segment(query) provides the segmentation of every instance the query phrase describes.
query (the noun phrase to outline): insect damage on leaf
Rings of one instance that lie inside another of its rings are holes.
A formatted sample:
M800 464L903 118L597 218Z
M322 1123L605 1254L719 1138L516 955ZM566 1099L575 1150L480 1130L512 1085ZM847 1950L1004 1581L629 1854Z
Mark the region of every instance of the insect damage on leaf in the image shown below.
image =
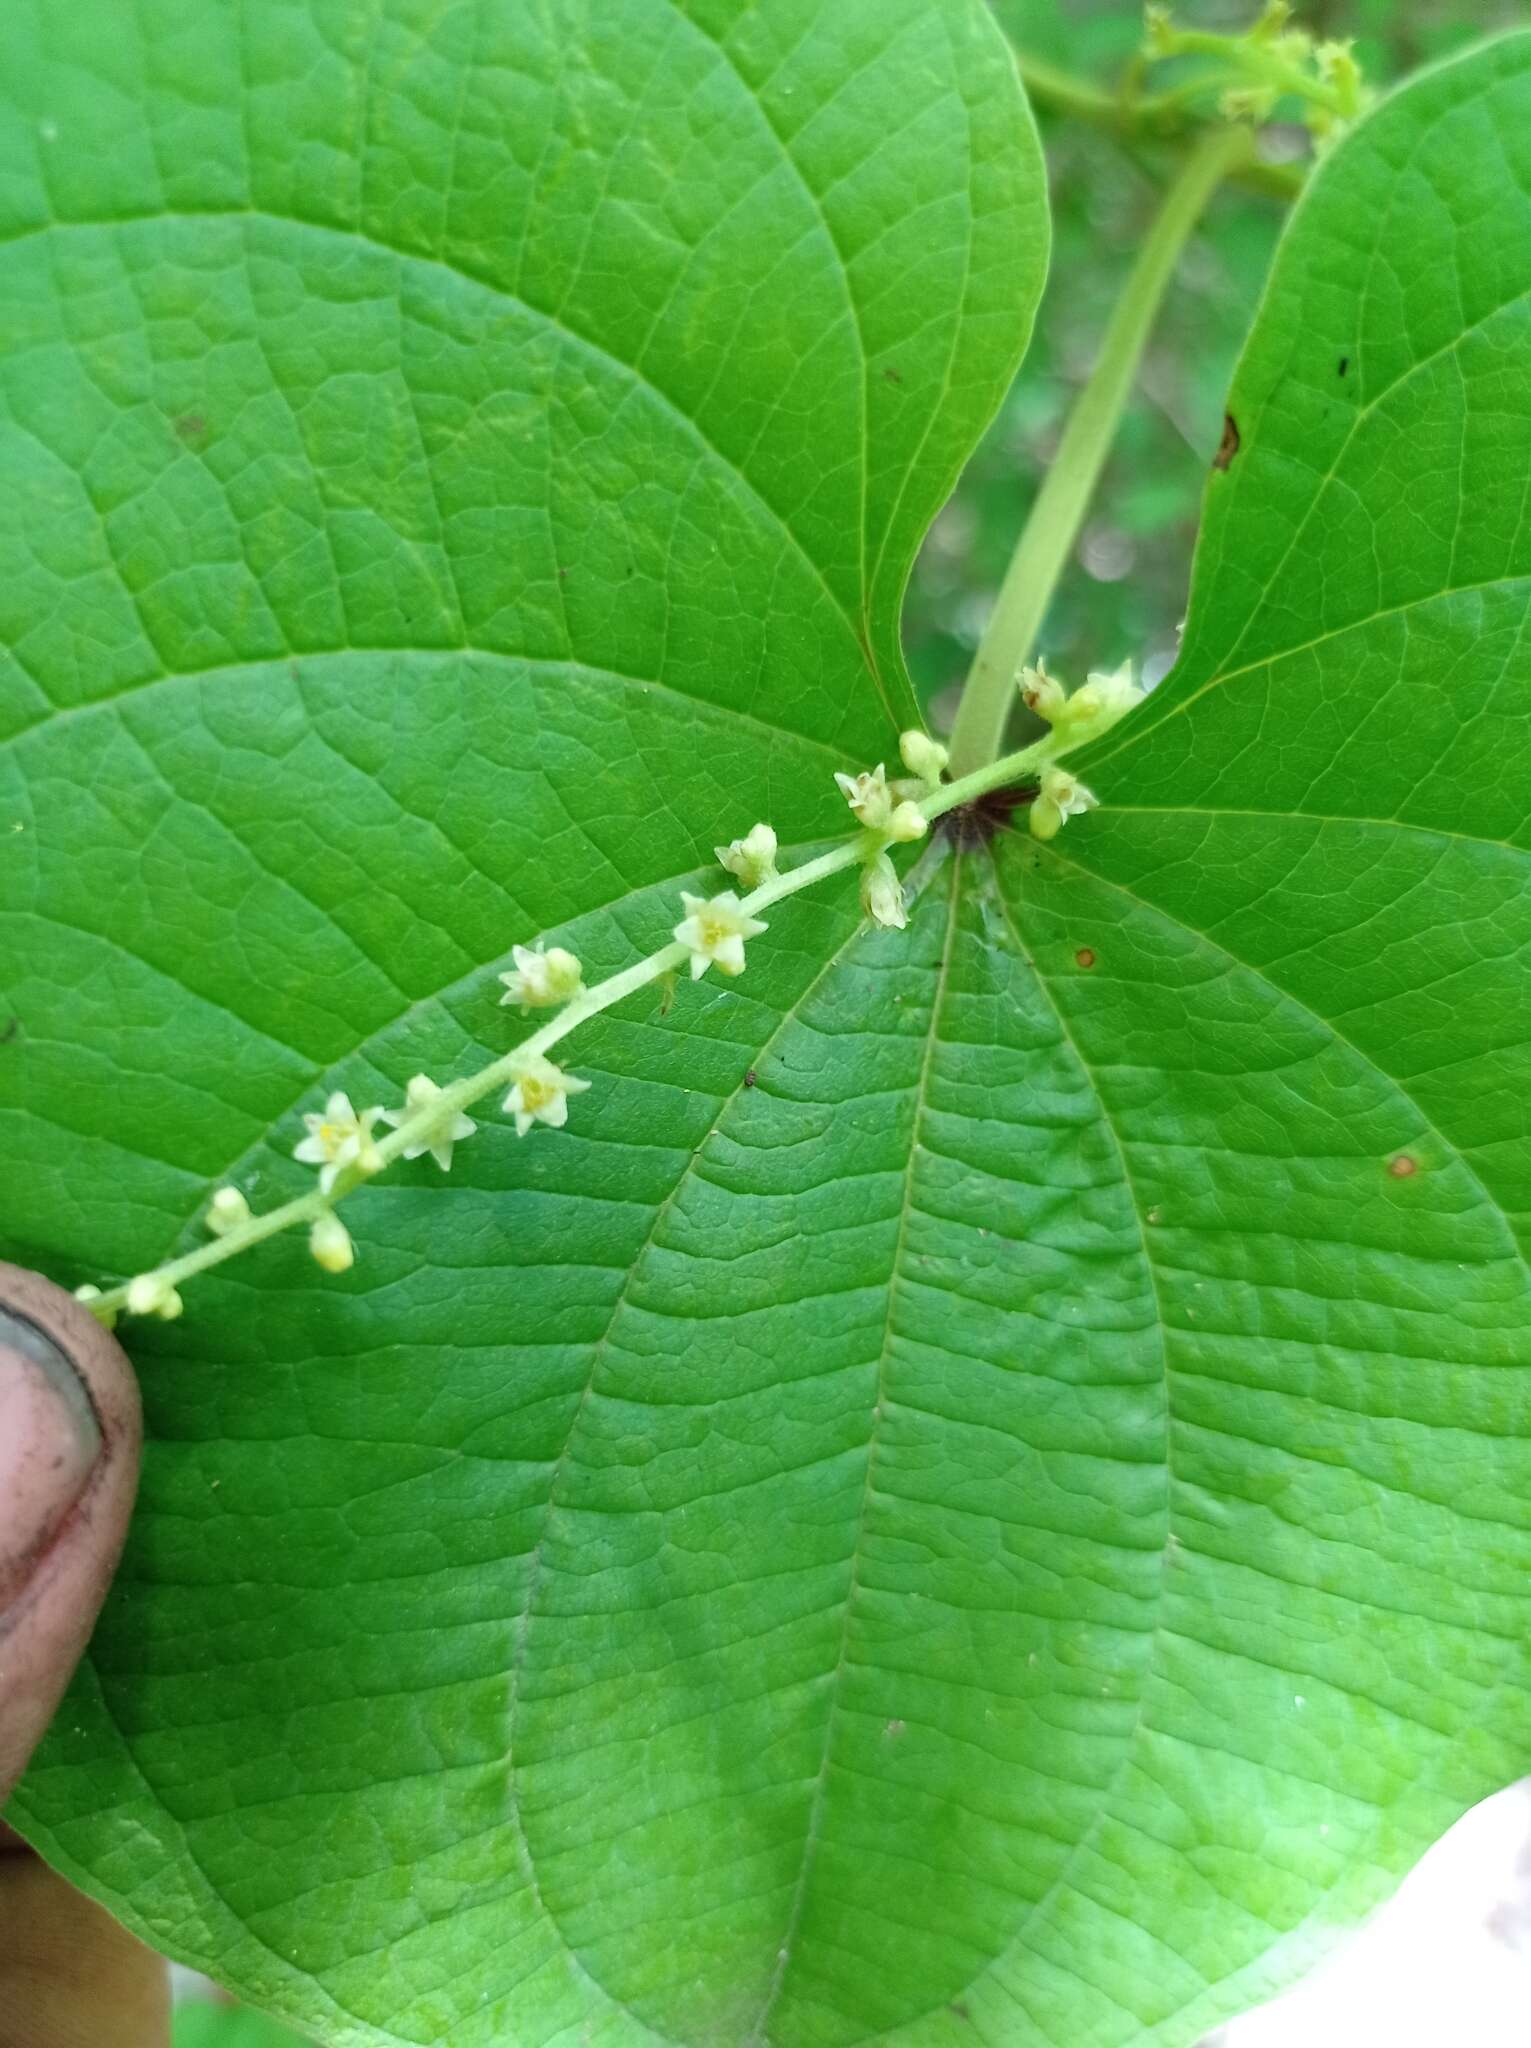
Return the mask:
M1239 451L1241 442L1238 426L1231 413L1225 413L1223 433L1212 463L1213 470L1226 471Z

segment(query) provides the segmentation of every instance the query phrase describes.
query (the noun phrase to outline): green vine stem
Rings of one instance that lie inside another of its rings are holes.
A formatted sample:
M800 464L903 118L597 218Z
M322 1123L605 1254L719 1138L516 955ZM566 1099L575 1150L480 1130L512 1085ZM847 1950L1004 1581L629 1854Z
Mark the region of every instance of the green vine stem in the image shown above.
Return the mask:
M1018 542L967 679L951 741L953 773L967 776L998 755L1013 704L1016 677L1030 654L1059 577L1073 547L1117 427L1157 311L1184 244L1212 193L1234 168L1250 161L1254 142L1246 128L1228 127L1209 131L1187 157L1165 197L1114 310L1093 369L1072 409L1058 450Z
M147 1277L170 1289L275 1235L326 1217L342 1199L370 1180L454 1112L461 1112L515 1078L518 1067L530 1057L543 1055L594 1016L685 965L689 948L675 940L574 996L549 1021L477 1072L444 1086L427 1106L375 1142L371 1172L349 1165L338 1174L327 1192L317 1188L270 1210L254 1214L199 1247L154 1269ZM915 805L927 825L960 805L1040 769L1065 751L1069 742L1062 733L1050 733L1041 740L959 779L931 786ZM841 871L866 864L887 846L884 834L861 829L845 841L786 873L774 874L743 898L740 908L749 917ZM88 1290L80 1298L93 1314L109 1324L128 1306L130 1281L96 1294Z
M1212 130L1215 119L1189 111L1186 87L1141 96L1127 90L1113 91L1019 50L1015 59L1031 103L1054 114L1084 121L1125 141L1191 143ZM1299 194L1307 177L1305 164L1264 162L1251 150L1247 159L1229 167L1228 180L1287 204ZM1194 91L1205 94L1205 80L1196 80ZM1215 125L1220 130L1226 125L1218 118Z

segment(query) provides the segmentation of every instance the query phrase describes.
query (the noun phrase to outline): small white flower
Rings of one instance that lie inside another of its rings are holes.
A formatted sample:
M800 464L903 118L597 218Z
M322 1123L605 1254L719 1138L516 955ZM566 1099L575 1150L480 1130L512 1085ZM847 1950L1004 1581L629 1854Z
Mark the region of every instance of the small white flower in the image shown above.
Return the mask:
M897 842L909 842L923 837L928 829L927 821L917 804L911 801L903 801L896 805L892 811L885 828L888 837Z
M157 1315L165 1320L173 1320L182 1313L183 1303L179 1293L160 1273L152 1272L136 1276L128 1282L125 1304L129 1313L142 1316Z
M514 1084L505 1097L504 1109L514 1115L517 1137L524 1137L536 1120L558 1129L567 1122L567 1097L585 1091L592 1085L588 1081L568 1074L539 1054L526 1054L513 1066Z
M542 938L532 947L513 946L514 971L501 973L498 978L506 985L507 992L501 999L502 1006L519 1005L523 1013L534 1008L556 1007L581 992L582 967L576 956L561 947L548 947Z
M477 1123L459 1110L444 1106L422 1117L441 1096L443 1091L427 1076L419 1073L407 1083L405 1104L402 1109L383 1111L383 1120L396 1128L421 1117L411 1142L403 1148L402 1156L406 1161L417 1159L428 1152L443 1171L450 1171L454 1143L474 1135Z
M769 824L761 822L756 824L746 836L734 840L726 847L715 847L715 855L723 868L737 877L748 892L776 875L777 836Z
M899 744L901 758L906 768L922 782L933 786L939 783L949 761L949 750L920 729L911 729L901 734Z
M875 770L854 775L836 772L835 780L853 813L863 827L880 832L885 831L893 809L894 799L888 784L884 764L879 764Z
M1049 724L1056 722L1067 700L1062 685L1045 671L1045 663L1040 659L1035 665L1023 667L1018 678L1018 685L1023 702L1030 710Z
M319 1183L321 1191L328 1194L341 1172L353 1166L362 1174L376 1173L382 1165L370 1127L382 1113L379 1105L357 1112L343 1091L332 1092L322 1115L306 1114L303 1119L308 1135L294 1149L294 1158L303 1163L320 1165Z
M725 975L736 976L744 971L744 942L768 929L766 923L748 915L734 891L724 891L708 899L682 891L681 898L686 915L674 928L673 937L689 950L691 978L697 979L713 964Z
M241 1191L231 1186L224 1186L217 1189L211 1199L205 1222L209 1231L216 1236L223 1236L251 1221L251 1211L247 1200Z
M861 901L866 914L879 926L895 929L906 929L907 917L903 891L892 862L886 852L881 852L862 870L861 887Z
M1038 839L1049 840L1055 837L1066 820L1098 806L1098 799L1088 788L1065 770L1049 764L1041 770L1041 791L1029 810L1030 831Z
M314 1259L325 1271L336 1274L346 1271L354 1264L354 1246L348 1232L334 1211L327 1211L314 1221L309 1238L309 1248Z

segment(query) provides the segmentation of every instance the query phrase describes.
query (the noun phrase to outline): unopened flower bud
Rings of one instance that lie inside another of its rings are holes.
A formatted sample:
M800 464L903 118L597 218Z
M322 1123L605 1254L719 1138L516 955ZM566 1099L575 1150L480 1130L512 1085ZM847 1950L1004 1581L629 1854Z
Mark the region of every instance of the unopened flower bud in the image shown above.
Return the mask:
M1035 666L1023 667L1019 679L1020 694L1027 708L1050 725L1057 719L1066 701L1066 696L1061 684L1046 673L1045 666L1040 660Z
M93 1284L85 1283L73 1290L73 1298L88 1308L101 1299L103 1290ZM104 1327L109 1330L115 1328L117 1317L116 1310L100 1312L92 1310Z
M890 857L882 851L862 871L860 894L863 907L869 918L879 926L902 930L908 925L903 891Z
M949 762L949 750L920 729L910 729L901 734L899 745L901 758L906 768L923 783L934 786L939 782Z
M231 1186L223 1186L216 1190L211 1200L206 1218L206 1226L213 1235L222 1236L249 1222L251 1218L251 1211L247 1200L241 1191Z
M1143 693L1134 684L1130 662L1124 662L1115 672L1091 672L1081 688L1068 697L1056 721L1066 732L1072 745L1097 737L1109 730L1141 702Z
M910 842L923 837L928 829L927 820L917 804L905 800L894 807L884 828L889 838L897 842Z
M309 1238L309 1248L314 1259L326 1271L337 1275L353 1266L355 1256L353 1243L344 1225L333 1211L327 1211L314 1221Z
M152 1272L136 1276L127 1283L126 1305L129 1313L142 1316L156 1315L165 1320L173 1320L182 1313L183 1304L179 1293L160 1273Z

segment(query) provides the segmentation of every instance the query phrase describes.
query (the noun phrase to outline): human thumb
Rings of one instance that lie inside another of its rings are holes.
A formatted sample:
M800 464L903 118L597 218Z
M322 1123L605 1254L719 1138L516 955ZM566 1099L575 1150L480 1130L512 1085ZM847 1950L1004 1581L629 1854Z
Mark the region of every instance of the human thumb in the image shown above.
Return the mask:
M36 1274L0 1262L0 1804L24 1768L82 1652L118 1559L131 1510L139 1464L141 1421L137 1385L125 1355L110 1334L70 1296Z

